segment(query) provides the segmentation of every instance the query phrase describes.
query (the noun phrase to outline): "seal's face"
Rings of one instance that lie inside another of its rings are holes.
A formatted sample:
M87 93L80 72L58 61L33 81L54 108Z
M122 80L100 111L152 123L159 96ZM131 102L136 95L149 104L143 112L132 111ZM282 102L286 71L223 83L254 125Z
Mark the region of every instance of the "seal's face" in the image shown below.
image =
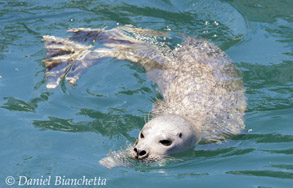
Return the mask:
M164 157L164 156L184 151L193 146L201 139L198 132L192 123L188 120L184 118L177 115L166 115L164 116L160 116L153 119L144 125L143 129L140 131L137 142L134 147L132 154L133 157L140 159L147 159L151 160Z

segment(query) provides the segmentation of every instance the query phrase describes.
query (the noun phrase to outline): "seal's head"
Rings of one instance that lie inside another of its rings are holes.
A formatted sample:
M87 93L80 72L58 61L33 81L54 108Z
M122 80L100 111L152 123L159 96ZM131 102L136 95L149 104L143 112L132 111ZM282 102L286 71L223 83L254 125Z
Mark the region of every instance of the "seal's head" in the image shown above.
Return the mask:
M168 155L181 152L190 148L200 141L200 132L198 128L189 120L177 115L171 114L157 117L148 122L139 133L138 139L133 149L132 156L136 158L141 159L151 160L161 158Z

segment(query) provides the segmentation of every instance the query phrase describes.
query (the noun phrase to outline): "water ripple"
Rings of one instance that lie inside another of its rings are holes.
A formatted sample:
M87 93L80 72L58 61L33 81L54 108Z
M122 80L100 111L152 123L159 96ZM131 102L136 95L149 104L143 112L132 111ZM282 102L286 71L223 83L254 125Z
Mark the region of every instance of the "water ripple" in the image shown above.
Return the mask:
M232 171L226 172L226 174L241 175L251 176L264 177L268 177L284 179L293 179L293 173L280 171L262 170L245 170L243 171Z

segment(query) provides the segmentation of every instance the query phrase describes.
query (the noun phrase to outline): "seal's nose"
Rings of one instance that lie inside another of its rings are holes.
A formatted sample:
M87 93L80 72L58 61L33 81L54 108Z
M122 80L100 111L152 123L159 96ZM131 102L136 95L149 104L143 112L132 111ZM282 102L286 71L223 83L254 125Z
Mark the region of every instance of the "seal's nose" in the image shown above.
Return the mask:
M147 151L142 149L138 149L136 146L134 149L135 155L136 153L136 158L141 159L146 158L148 156L148 152Z

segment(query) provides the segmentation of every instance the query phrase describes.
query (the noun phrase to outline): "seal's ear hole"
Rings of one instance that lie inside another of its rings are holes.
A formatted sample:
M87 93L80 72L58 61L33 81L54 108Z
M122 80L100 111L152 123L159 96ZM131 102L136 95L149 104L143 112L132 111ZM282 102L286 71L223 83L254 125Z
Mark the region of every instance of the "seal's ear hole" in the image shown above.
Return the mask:
M179 138L182 138L182 133L179 133Z
M142 132L141 131L140 138L144 138L144 136Z
M161 140L159 141L162 145L166 146L170 146L172 143L172 141L168 140Z

